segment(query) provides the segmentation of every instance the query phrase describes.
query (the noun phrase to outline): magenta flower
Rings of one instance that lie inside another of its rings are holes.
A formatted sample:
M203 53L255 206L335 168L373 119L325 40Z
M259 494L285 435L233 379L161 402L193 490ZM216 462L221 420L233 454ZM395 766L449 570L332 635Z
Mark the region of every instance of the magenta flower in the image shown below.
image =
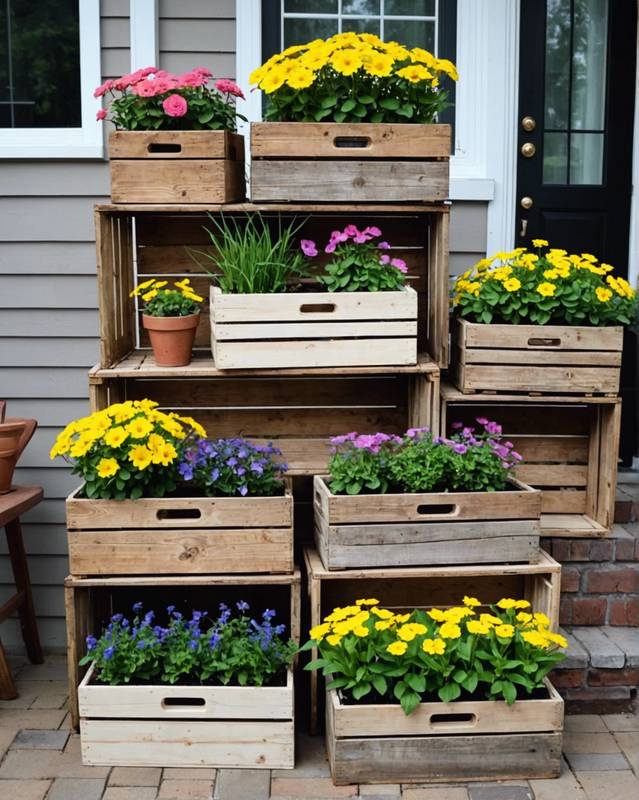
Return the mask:
M355 243L359 244L363 244L370 240L371 237L364 231L363 231L357 234L353 239Z
M326 245L325 249L325 253L332 253L335 251L337 243L333 240L332 240Z
M379 249L389 249L391 248L390 244L386 241L382 241L377 244Z
M383 254L380 258L379 264L384 265L388 265L391 261L390 256L386 255L388 254Z
M408 271L405 261L402 259L397 258L393 258L390 263L394 267L398 269L402 273L406 274Z
M344 229L343 233L349 238L358 236L360 233L357 227L353 224L348 224Z
M376 226L368 226L364 229L364 233L368 234L372 237L376 237L381 236L381 230Z
M463 423L461 422L454 422L451 424L451 428L454 430L462 429L463 427Z
M308 257L314 257L318 255L318 251L315 242L311 240L306 239L302 239L300 243L301 248L304 254Z
M477 417L476 420L478 423L484 426L486 426L488 423L489 422L487 418L483 417Z

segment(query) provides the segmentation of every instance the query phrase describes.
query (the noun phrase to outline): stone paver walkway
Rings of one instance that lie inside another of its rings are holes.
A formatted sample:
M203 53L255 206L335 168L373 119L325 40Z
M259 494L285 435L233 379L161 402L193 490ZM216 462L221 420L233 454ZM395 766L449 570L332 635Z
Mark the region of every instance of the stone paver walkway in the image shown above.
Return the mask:
M300 735L297 747L297 768L291 771L83 767L80 759L79 736L70 733L66 705L66 675L64 658L52 655L43 666L15 663L20 698L0 704L0 800L269 800L330 800L334 798L359 798L363 800L388 800L393 797L408 800L639 800L639 714L567 716L562 774L559 779L440 786L392 785L333 787L321 739Z

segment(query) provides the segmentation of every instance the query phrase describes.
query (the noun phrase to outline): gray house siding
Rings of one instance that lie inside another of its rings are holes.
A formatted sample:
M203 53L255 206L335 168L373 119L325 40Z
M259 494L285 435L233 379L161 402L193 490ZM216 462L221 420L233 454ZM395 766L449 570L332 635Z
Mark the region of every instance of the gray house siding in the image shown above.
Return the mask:
M70 420L87 412L87 370L98 360L98 325L95 256L92 204L108 200L108 165L98 161L5 161L0 164L0 397L8 399L10 415L36 417L41 424L21 461L15 480L45 486L45 500L22 520L43 644L50 649L63 649L65 641L62 581L67 573L64 497L78 484L62 460L50 461L47 455L56 433ZM216 76L234 77L235 4L229 0L159 0L160 66L170 70L185 70L196 65L208 66ZM486 203L459 202L453 208L451 238L451 271L458 274L484 254L486 239ZM102 77L115 77L130 70L128 0L102 0ZM13 585L4 539L0 535L0 604L13 592ZM12 619L1 626L0 635L5 646L18 646L21 641L17 624Z

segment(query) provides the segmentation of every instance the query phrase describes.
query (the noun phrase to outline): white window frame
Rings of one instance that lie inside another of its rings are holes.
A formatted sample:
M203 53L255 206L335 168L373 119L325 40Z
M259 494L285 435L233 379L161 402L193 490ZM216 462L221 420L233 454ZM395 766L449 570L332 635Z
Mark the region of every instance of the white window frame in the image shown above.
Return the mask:
M96 121L96 114L101 106L100 100L93 97L93 91L101 82L100 55L100 0L79 0L80 61L81 79L81 128L0 128L0 159L102 158L104 154L103 139L103 124Z
M514 240L516 176L516 121L518 96L519 14L520 0L458 0L457 65L461 77L456 88L455 153L451 160L451 199L459 201L488 201L487 251L509 249ZM237 81L242 86L248 88L248 78L251 71L261 64L261 0L243 0L237 3ZM261 120L261 92L248 92L244 112L251 122ZM244 124L242 132L248 135L248 128Z

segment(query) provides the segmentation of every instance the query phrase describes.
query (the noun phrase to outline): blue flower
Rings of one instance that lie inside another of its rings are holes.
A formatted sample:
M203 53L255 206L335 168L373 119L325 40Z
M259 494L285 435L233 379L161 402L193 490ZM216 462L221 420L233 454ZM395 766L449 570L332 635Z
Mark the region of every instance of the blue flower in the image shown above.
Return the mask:
M186 462L182 462L177 469L184 480L189 481L193 479L193 465Z
M97 645L97 641L95 637L91 635L87 635L86 640L87 650L90 652L94 650L95 649Z
M127 629L130 627L130 623L128 619L124 618L121 623L121 627L125 629Z
M262 464L262 462L256 461L255 461L251 463L250 467L251 471L259 475L262 475L264 470Z
M215 649L219 643L221 637L220 637L219 633L215 632L214 631L210 638L209 642L209 646L211 650Z
M279 624L281 625L278 625L273 629L275 634L277 635L281 635L285 632L286 626L283 624Z
M267 609L262 613L262 618L265 620L269 620L273 619L276 615L276 610Z
M146 627L150 626L153 621L155 616L155 612L151 610L151 611L147 612L143 620L141 627Z
M137 601L132 607L132 608L135 613L139 613L141 611L143 607L143 603L141 601Z
M219 469L215 468L211 471L211 480L215 482L219 479L220 474Z
M189 641L188 646L190 650L196 650L198 646L198 641L199 640L193 639Z
M123 615L121 613L117 613L119 614L116 614L111 617L111 621L114 623L118 623L123 619Z
M103 653L103 656L106 661L110 660L113 656L115 652L115 648L116 647L113 646L106 648Z
M144 640L139 640L136 645L137 649L143 649L147 646L147 642Z
M248 489L247 486L243 485L244 486L240 486L238 490L240 495L243 496L244 496L248 493Z
M175 609L175 605L169 605L166 610L168 614L172 614Z
M245 601L241 600L236 603L237 609L242 612L250 610L249 609L249 604Z

